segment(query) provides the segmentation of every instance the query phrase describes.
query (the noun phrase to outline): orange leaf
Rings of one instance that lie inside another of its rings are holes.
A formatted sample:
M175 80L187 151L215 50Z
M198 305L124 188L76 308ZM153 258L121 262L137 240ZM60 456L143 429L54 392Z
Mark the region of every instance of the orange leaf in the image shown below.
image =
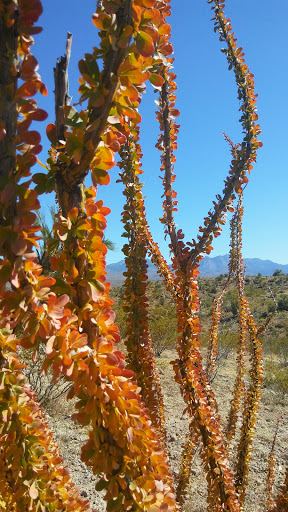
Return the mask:
M28 97L34 96L37 93L38 89L36 83L33 81L27 81L20 86L16 92L15 97L15 99L23 98Z
M136 38L135 43L136 41L136 47L138 51L142 56L147 57L153 55L154 51L154 45L152 37L144 31L140 31L137 35Z
M97 13L93 14L92 19L94 25L100 30L108 30L111 26L112 19L111 16L104 12L100 12L102 13Z
M112 168L115 164L114 153L110 148L103 146L102 146L98 148L96 155L93 161L93 164L98 168L106 171L107 170Z
M164 82L164 78L161 76L157 74L153 73L150 74L149 80L153 86L157 88L161 88Z
M37 72L36 71L38 70L39 66L38 62L35 57L31 54L27 55L23 61L22 67L21 68L20 75L22 80L25 80L33 78L40 78Z
M143 0L143 2L142 2L144 6L149 8L154 7L154 6L156 2L156 0Z
M159 34L161 35L165 35L170 36L171 32L171 26L168 24L164 24L159 27Z
M72 224L75 224L78 218L78 209L77 207L73 207L69 212L68 214L68 218L71 220Z
M149 72L142 73L139 69L129 63L128 59L127 61L123 61L125 62L119 66L118 71L118 75L128 77L131 83L137 85L139 85L146 81L149 78L150 74Z

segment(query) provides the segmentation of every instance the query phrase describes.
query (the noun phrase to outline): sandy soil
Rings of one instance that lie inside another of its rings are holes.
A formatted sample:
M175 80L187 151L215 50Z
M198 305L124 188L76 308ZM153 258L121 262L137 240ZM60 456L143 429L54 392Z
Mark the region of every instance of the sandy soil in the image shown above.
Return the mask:
M264 388L257 422L250 468L249 481L246 500L245 511L264 512L265 496L265 486L267 462L278 417L280 419L276 449L276 487L282 484L284 480L285 467L288 463L288 417L287 413L288 395L284 397L271 390ZM47 408L48 420L53 430L65 461L69 469L72 479L81 490L81 495L90 500L91 506L101 512L105 510L105 503L101 495L95 491L95 479L90 470L80 461L80 448L86 438L85 430L76 425L71 418L73 405L61 399L56 403L49 404ZM157 361L164 395L167 423L169 456L173 470L176 474L179 467L181 455L181 446L185 441L188 424L188 418L182 414L184 406L178 387L173 378L173 371L170 361L176 357L172 351L165 351ZM200 456L196 453L193 460L193 466L188 496L183 512L205 512L207 491L205 476L202 468ZM216 394L222 419L226 418L231 397L235 364L235 356L231 354L219 371L213 383L213 387Z

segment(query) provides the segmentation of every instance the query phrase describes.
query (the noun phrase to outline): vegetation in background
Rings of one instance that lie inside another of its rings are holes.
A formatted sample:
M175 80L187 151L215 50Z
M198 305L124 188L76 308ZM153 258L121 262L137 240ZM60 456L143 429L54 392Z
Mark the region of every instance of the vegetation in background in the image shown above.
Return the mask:
M253 314L258 318L260 325L264 323L268 315L277 308L277 313L268 328L263 339L264 352L266 357L277 358L283 367L288 359L288 312L278 307L282 297L288 297L288 275L283 274L274 276L249 276L245 278L246 291ZM149 282L147 293L149 304L149 327L157 355L166 349L171 350L175 349L176 339L176 311L172 300L163 283L159 282ZM199 295L201 303L200 317L201 321L201 347L207 348L213 301L215 297L223 288L228 275L220 275L214 278L199 278ZM219 342L223 349L235 350L237 342L237 326L238 304L236 297L236 289L231 287L225 295L220 325ZM124 286L114 286L111 290L111 296L115 302L116 318L123 336L125 332L125 316L123 310ZM156 337L159 332L161 341Z

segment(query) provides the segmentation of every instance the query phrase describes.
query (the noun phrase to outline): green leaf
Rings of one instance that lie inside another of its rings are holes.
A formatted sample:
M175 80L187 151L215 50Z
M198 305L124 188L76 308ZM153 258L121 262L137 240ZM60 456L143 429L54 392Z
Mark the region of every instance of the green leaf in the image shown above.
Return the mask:
M66 106L64 110L65 118L65 124L69 126L78 127L82 126L84 123L84 122L79 115L77 111L74 107L70 106Z
M164 82L164 78L161 76L157 74L153 73L150 74L149 80L154 87L158 89L161 88Z
M47 174L41 173L36 173L35 175L34 173L33 179L32 177L34 183L37 184L45 183L47 179Z
M87 281L99 291L102 292L106 291L105 290L105 285L101 282L95 279L89 279L89 281Z
M101 480L99 481L98 481L95 487L95 489L99 492L105 489L106 489L109 484L109 481Z

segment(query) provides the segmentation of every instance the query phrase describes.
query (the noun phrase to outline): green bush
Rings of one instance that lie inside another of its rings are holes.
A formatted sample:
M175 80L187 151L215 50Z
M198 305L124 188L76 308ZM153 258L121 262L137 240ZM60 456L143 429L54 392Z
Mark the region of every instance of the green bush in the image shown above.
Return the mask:
M276 361L272 360L266 364L265 369L266 370L264 378L264 385L280 393L284 396L288 394L288 365L284 365L281 361Z
M149 325L151 337L156 356L159 357L165 349L171 349L175 347L177 336L177 324L175 311L175 307L171 304L166 304L165 306L159 305L154 307L151 312L149 316Z
M281 294L279 299L278 300L278 310L281 311L288 311L288 294Z

